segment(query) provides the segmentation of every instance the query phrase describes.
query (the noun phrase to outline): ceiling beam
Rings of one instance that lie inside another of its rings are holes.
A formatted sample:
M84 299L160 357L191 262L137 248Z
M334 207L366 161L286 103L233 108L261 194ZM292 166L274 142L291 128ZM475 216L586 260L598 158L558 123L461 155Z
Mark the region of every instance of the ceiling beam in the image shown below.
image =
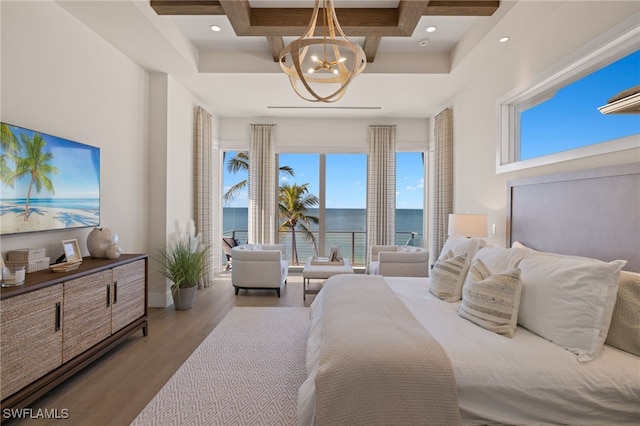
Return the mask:
M398 9L402 7L423 11L417 16L490 16L499 8L500 0L401 0L399 8L390 10L395 10L397 15ZM235 0L150 0L150 5L158 15L225 15L225 7L232 11ZM259 14L284 14L284 17L264 18L262 19L276 19L280 21L287 20L291 15L294 20L300 19L299 14L306 20L302 25L308 24L312 12L312 8L251 8L246 0L236 0L243 4L243 8L249 7L252 17L255 12ZM375 18L376 14L375 10L381 8L353 8L355 16L343 18L345 8L337 8L336 13L342 26L351 25L349 18L354 20L353 26L363 25L372 26L367 22L362 22L365 16ZM389 25L386 21L378 25ZM398 25L397 21L390 25ZM345 24L341 23L345 19Z
M365 38L363 49L368 63L370 62L374 62L375 57L382 37L380 36L369 36Z
M266 36L267 40L269 44L274 61L275 62L279 62L280 54L284 47L284 41L282 37L276 36Z
M251 8L248 0L220 0L220 3L234 30L238 36L243 35L252 27L251 18ZM267 33L262 35L268 35Z
M497 10L500 5L500 0L431 0L425 8L423 12L423 16L491 16Z
M417 0L401 0L397 8L398 16L397 28L405 34L402 35L410 36L412 35L422 15L425 8L429 2L429 0L415 1Z
M264 35L293 36L300 36L307 30L312 14L312 9L298 8L252 8L251 13L251 26L238 36L260 36ZM336 9L336 15L342 29L350 36L366 36L372 34L386 36L400 36L405 35L398 28L398 10L394 8L375 8L371 9L353 8ZM320 24L317 28L316 34L321 35L322 27Z
M224 15L225 13L219 1L215 0L150 0L150 5L158 15Z
M336 16L344 33L351 37L365 37L364 50L368 62L373 62L382 37L389 36L411 36L422 16L490 16L499 8L500 0L400 0L397 8L336 8ZM263 36L267 38L274 61L278 62L280 52L284 47L283 36L301 36L307 29L314 9L308 8L252 8L248 0L150 0L151 7L160 15L226 15L230 22L237 36ZM315 35L322 36L322 26L317 26Z

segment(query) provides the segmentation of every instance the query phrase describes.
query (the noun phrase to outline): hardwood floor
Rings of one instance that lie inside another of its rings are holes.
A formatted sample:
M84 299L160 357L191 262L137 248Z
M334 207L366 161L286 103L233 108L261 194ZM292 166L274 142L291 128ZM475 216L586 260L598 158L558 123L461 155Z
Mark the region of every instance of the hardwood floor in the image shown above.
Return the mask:
M276 297L275 291L243 290L236 297L228 272L217 276L212 286L198 291L193 309L186 311L175 311L173 306L166 308L149 308L149 336L143 337L141 333L132 335L116 348L65 382L31 405L33 417L41 410L51 411L66 419L30 419L3 421L6 425L24 425L28 424L49 425L57 424L86 426L129 425L139 413L233 306L296 307L308 306L315 298L309 295L303 302L301 272L289 272L288 283L281 292L281 298Z

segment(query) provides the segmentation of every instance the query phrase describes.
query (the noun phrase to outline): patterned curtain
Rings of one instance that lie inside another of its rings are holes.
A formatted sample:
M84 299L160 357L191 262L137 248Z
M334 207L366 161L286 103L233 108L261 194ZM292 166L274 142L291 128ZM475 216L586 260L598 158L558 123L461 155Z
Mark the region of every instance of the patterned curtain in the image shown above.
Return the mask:
M252 243L269 244L275 243L276 209L276 175L274 137L275 125L258 125L252 124L249 155L249 195L248 212L249 218L248 241Z
M212 283L216 265L221 265L220 253L222 244L214 238L216 227L215 218L219 216L215 214L214 197L219 196L214 189L213 183L217 164L213 157L212 115L198 105L194 111L194 127L193 131L194 143L193 165L194 215L194 221L197 232L202 234L202 242L209 250L210 255L207 270L199 287L208 287Z
M434 155L433 180L434 196L432 217L433 221L432 225L433 233L432 243L433 243L432 251L434 255L433 259L437 259L447 238L448 215L453 212L453 118L451 109L446 109L435 117L434 144Z
M367 247L379 244L395 244L395 220L396 198L396 126L369 126L369 145L367 161L367 204L366 208L367 224Z

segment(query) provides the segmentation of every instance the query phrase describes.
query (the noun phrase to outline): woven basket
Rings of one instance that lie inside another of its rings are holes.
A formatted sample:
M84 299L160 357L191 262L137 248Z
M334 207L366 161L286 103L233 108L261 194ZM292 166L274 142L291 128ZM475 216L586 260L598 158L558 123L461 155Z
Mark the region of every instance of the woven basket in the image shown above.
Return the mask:
M42 270L49 268L49 264L50 258L48 257L38 259L29 261L17 260L9 260L5 261L7 266L25 266L26 270L26 273L36 272Z
M33 249L35 248L27 248L23 249L19 249L13 250L7 252L7 261L23 261L28 262L45 258L45 248Z

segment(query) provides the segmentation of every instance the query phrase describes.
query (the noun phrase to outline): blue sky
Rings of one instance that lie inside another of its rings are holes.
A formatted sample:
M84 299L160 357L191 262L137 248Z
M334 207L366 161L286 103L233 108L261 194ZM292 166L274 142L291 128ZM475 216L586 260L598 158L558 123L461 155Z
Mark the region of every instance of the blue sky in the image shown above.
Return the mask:
M100 175L99 154L98 148L70 141L50 135L13 126L9 126L16 137L20 141L20 134L25 134L29 139L33 138L34 133L39 133L45 140L45 151L53 153L53 158L52 164L60 170L58 174L49 176L53 183L55 191L55 196L43 189L41 193L32 192L32 198L75 198L94 199L99 198ZM0 190L4 199L25 198L30 179L29 175L15 182L14 188L2 185Z
M522 113L521 117L522 121L521 142L522 148L521 159L527 159L562 151L578 147L620 138L640 133L640 114L602 114L597 108L606 104L608 100L620 92L640 84L640 50L629 55L557 91L553 98Z
M366 202L366 154L326 154L326 174L327 178L326 193L326 208L365 208ZM397 194L397 208L421 209L423 205L424 183L421 153L398 153L396 166L397 174L396 184ZM308 184L309 190L314 194L319 195L319 154L280 154L280 164L289 166L294 169L295 177L280 173L280 184L287 183ZM229 174L225 167L224 174L224 191L228 190L229 186L246 178L246 174ZM247 195L245 191L235 199L229 206L234 207L247 207ZM235 153L227 153L227 158Z

